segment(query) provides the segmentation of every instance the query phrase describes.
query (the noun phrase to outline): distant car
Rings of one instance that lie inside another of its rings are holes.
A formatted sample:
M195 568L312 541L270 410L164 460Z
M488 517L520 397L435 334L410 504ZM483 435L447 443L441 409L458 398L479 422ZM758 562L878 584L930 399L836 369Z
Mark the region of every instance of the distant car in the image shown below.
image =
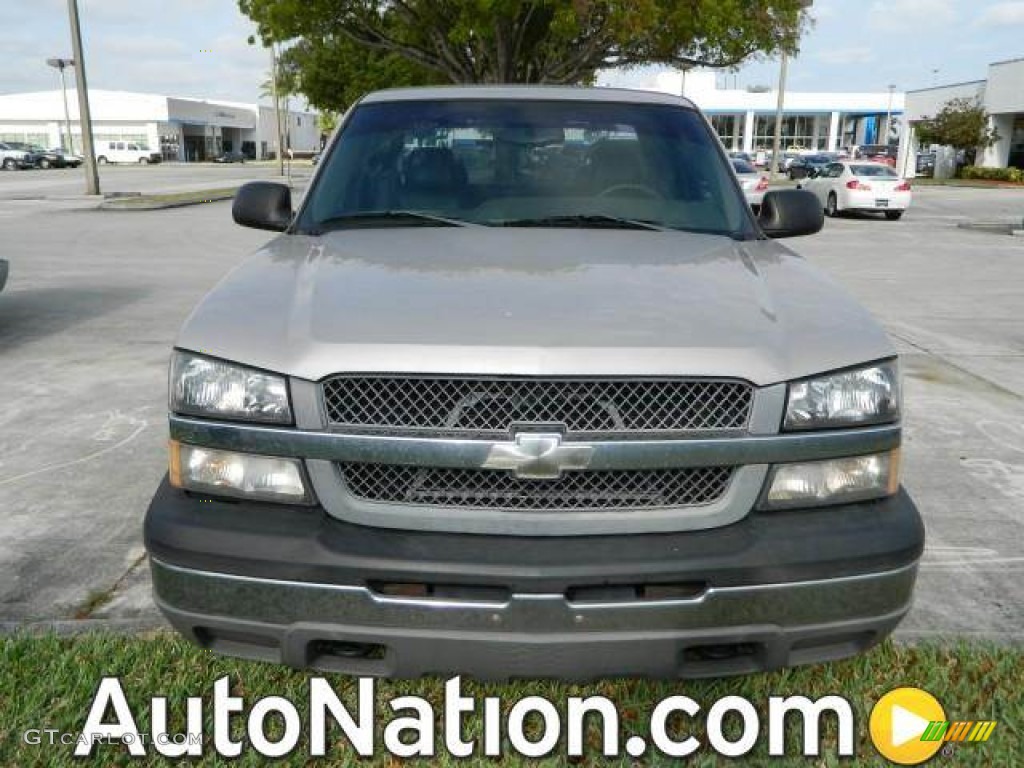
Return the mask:
M898 146L886 145L870 144L872 145L862 145L854 147L853 155L851 159L883 163L895 168L898 152Z
M796 157L791 160L788 166L788 175L791 180L797 180L811 176L818 172L830 163L835 161L835 157L823 154L811 154Z
M728 156L733 160L742 160L753 165L754 159L749 153L740 151L729 151Z
M162 162L162 155L158 152L151 152L146 145L128 141L111 141L107 142L99 142L95 150L96 158L98 164L119 163L126 163L149 164Z
M319 161L322 153L318 151L314 153L311 157L311 165L316 166Z
M852 210L883 213L887 219L898 220L911 203L911 187L909 182L901 177L887 164L853 160L833 163L827 166L816 176L799 185L812 192L819 198L827 215L833 218L843 211Z
M39 145L29 145L29 150L32 154L35 167L43 169L56 168L62 168L67 166L67 162L63 155L53 150L49 150Z
M212 161L216 163L244 163L246 159L245 155L241 152L236 152L224 152Z
M747 202L755 211L759 209L768 186L768 178L761 173L748 161L736 158L732 158L730 162L743 190Z
M68 167L75 168L81 165L85 161L83 156L69 151L61 147L55 147L45 151L50 153L54 153L62 157L63 166L58 165L58 167Z
M15 170L35 167L35 158L28 146L19 142L0 142L0 166L5 170Z

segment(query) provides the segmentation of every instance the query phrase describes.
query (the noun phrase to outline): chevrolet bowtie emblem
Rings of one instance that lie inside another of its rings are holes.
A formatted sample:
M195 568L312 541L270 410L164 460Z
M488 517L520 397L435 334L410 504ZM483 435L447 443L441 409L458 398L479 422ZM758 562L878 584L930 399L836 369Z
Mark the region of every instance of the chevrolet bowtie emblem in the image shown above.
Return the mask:
M515 436L514 442L494 444L481 468L488 469L512 470L518 478L539 480L548 479L558 479L563 471L585 469L590 463L594 449L585 445L563 445L561 434L535 433L520 433Z

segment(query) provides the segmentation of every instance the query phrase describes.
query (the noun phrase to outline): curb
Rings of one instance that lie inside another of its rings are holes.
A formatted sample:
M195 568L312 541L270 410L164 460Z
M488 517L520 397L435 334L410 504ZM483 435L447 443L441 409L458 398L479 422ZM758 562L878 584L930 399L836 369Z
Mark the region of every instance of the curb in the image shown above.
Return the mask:
M1017 235L1024 232L1016 223L1001 221L987 221L979 220L977 221L966 221L958 223L957 226L960 229L1006 235Z
M163 631L168 631L172 629L168 622L160 616L149 618L140 617L136 618L87 619L78 620L64 619L39 620L23 622L11 621L0 621L0 637L16 633L36 635L54 634L61 635L73 635L96 631L106 631L121 634L134 634Z

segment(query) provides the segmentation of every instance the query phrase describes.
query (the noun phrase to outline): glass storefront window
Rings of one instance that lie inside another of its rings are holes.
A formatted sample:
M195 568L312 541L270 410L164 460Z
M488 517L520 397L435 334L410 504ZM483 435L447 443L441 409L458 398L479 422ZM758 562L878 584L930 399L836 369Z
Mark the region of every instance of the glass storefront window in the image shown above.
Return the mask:
M781 146L784 151L793 150L812 150L821 151L827 149L828 132L830 119L828 115L789 115L783 117L781 129ZM773 146L775 126L775 115L758 115L755 119L755 132L753 145L756 150L770 150Z

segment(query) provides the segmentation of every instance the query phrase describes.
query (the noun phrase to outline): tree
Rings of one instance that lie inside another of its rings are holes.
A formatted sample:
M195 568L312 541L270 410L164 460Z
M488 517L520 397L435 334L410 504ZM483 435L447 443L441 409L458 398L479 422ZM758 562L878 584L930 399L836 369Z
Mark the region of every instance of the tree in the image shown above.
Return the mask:
M241 11L255 21L264 42L300 40L287 54L302 72L303 90L316 106L339 109L351 102L351 93L382 84L401 85L435 82L472 83L540 83L573 84L592 82L599 70L657 64L687 69L697 66L732 67L759 53L794 52L807 17L801 0L595 0L238 0ZM350 94L343 99L331 95L342 91Z
M301 39L281 54L280 64L283 69L295 73L298 80L298 87L308 101L319 109L342 113L363 94L369 91L398 86L430 85L445 81L436 73L423 68L399 55L365 48L345 38L332 38L323 39Z
M967 98L955 98L945 103L933 118L924 120L916 124L916 130L919 141L924 145L933 144L948 146L965 153L990 146L1000 139L996 130L989 126L987 113L978 101Z

